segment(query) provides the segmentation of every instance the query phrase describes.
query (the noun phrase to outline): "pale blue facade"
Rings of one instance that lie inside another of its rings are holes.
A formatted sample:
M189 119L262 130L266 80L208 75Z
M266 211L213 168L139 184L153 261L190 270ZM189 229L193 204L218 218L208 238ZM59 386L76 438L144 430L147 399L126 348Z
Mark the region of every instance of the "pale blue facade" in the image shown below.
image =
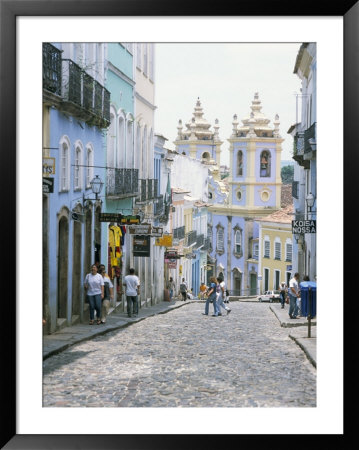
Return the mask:
M51 333L64 326L68 326L86 318L88 306L84 301L83 279L90 270L90 265L99 260L98 245L101 239L102 228L96 218L101 210L101 192L97 202L89 184L97 175L103 182L105 175L102 156L104 152L103 133L109 123L108 107L109 103L109 94L100 83L87 72L83 59L90 56L89 48L84 44L53 44L44 43L43 48L43 102L44 124L44 158L53 158L55 170L51 175L53 182L53 191L43 193L43 224L44 230L43 253L43 279L44 283L43 298L45 332ZM101 66L102 60L96 60L92 66ZM101 52L104 44L97 44ZM101 71L97 72L101 78Z

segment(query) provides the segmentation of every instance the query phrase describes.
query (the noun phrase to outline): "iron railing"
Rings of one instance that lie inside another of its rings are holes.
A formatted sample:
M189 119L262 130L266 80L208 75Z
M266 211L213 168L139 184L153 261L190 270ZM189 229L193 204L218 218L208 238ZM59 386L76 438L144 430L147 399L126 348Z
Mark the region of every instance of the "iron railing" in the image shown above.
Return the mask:
M174 229L173 230L173 239L178 239L180 240L185 238L185 226L181 226L183 227L178 227Z
M201 248L204 244L205 240L204 234L197 234L195 247L193 248L198 249L200 246Z
M108 197L120 198L129 197L133 197L137 196L139 192L138 175L138 169L134 169L118 168L120 169L109 168L107 171L107 180L106 193Z
M316 122L314 122L308 129L304 131L304 152L307 153L312 151L312 147L309 141L310 140L316 142Z
M188 232L185 236L185 247L189 247L196 243L197 233L194 229L193 231Z
M61 55L62 51L58 49L50 43L43 43L43 89L48 91L61 97L61 84L62 76Z
M109 126L110 122L110 92L77 64L70 59L61 59L61 51L49 43L43 43L43 83L44 101L49 101L61 110L73 116L83 120L91 126L95 125L101 128L105 128Z
M159 195L156 200L154 204L154 215L156 215L156 216L164 214L164 204L163 195Z
M136 199L136 203L143 203L157 198L158 184L158 180L156 179L140 179L140 186L138 198Z

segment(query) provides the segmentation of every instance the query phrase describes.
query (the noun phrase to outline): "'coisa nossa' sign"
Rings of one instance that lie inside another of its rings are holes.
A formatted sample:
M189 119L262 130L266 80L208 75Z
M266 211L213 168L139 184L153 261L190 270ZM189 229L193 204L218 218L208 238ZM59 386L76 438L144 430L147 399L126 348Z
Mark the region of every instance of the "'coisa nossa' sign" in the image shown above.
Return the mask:
M293 220L292 223L292 234L316 233L316 220Z

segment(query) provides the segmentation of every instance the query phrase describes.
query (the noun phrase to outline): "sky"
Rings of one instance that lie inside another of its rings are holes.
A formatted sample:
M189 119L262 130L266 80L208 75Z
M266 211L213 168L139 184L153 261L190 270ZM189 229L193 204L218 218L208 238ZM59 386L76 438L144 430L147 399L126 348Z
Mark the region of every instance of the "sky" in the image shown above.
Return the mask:
M157 43L155 57L155 103L157 107L155 115L155 129L157 134L161 134L168 139L165 146L174 150L173 142L176 138L178 121L182 119L183 125L191 120L198 96L203 107L204 117L211 125L212 131L215 119L219 120L219 134L222 144L221 164L229 164L228 139L232 132L233 115L237 114L240 128L242 124L241 120L249 116L255 92L259 92L259 98L262 103L262 112L269 120L272 128L275 115L279 114L280 126L280 134L285 140L282 144L282 160L291 160L293 138L286 132L296 121L296 93L300 92L301 82L298 76L293 73L296 59L301 43Z

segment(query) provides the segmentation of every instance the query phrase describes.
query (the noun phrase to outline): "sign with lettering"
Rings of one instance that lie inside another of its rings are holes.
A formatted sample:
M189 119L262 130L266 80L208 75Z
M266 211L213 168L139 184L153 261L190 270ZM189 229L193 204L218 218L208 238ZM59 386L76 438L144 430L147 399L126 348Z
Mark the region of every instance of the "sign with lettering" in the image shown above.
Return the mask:
M43 193L53 193L54 185L54 178L52 177L43 177Z
M55 175L55 158L53 157L45 157L47 158L43 158L43 176Z
M165 262L167 265L167 266L169 269L173 268L173 269L177 268L177 260L175 259L166 259Z
M167 234L169 235L163 235L162 237L156 238L155 246L160 246L171 247L172 245L172 234Z
M102 222L120 222L122 215L117 213L100 213L99 216L99 221Z
M151 230L152 230L151 224L144 224L144 223L142 224L129 226L129 230L130 234L135 234L146 235L151 234Z
M148 235L135 235L133 241L133 256L144 257L149 257L150 255L150 245L151 237Z
M122 216L120 222L121 225L127 225L136 224L140 224L140 216L138 215L128 215L126 216Z
M292 234L316 233L316 220L293 220L292 223Z
M152 227L152 231L151 235L155 237L162 237L163 233L163 228L161 227Z

